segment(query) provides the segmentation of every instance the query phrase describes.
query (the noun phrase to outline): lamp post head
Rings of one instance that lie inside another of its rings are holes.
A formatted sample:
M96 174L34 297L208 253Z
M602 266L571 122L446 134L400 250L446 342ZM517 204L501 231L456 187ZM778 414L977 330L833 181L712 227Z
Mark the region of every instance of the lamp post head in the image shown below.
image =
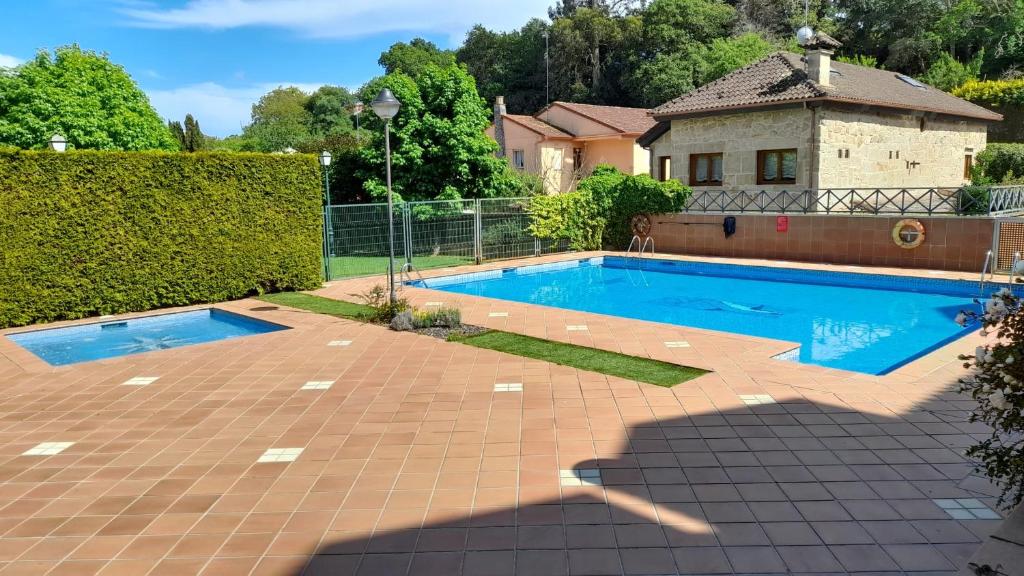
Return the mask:
M331 152L324 150L319 155L319 162L321 166L327 168L330 164L332 159Z
M378 117L386 122L389 121L396 116L400 108L401 104L388 88L384 88L372 102L371 106Z
M361 114L364 110L365 106L362 101L356 101L352 107L352 111L353 115L357 115Z
M57 152L63 152L66 150L67 142L66 138L62 135L58 134L54 134L49 141L49 145L51 149Z

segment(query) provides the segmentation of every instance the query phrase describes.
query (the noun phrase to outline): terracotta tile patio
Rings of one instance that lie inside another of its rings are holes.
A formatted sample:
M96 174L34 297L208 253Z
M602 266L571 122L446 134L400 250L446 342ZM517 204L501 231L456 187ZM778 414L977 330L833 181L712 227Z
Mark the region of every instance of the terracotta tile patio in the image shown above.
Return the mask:
M960 370L956 354L974 349L979 337L966 337L882 378L769 359L792 345L748 337L410 288L403 293L418 304L441 301L461 308L466 322L689 364L714 371L670 390L357 323L243 300L220 307L294 327L286 331L54 369L0 337L0 574L386 575L828 573L955 574L1000 520L953 518L952 509L990 511L994 487L973 474L961 451L987 431L965 421L971 402L951 392ZM381 279L336 282L319 293L344 300ZM497 384L522 384L522 391L495 391ZM147 385L123 385L132 378L155 378Z

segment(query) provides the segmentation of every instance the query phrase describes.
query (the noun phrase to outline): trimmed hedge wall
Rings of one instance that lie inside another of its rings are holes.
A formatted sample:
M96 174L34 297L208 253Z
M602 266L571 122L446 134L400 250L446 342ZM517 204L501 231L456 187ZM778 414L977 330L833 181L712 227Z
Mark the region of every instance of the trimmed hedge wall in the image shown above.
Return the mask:
M322 216L319 166L312 155L266 155L256 154L69 151L65 153L0 150L0 327L233 299L275 290L316 288L320 285Z

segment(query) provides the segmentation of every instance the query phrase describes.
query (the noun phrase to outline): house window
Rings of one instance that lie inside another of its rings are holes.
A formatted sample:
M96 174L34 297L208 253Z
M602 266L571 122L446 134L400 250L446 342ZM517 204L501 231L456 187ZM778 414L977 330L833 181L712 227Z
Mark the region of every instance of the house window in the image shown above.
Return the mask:
M520 149L516 149L512 151L512 164L514 168L521 169L525 169L525 157L524 150Z
M757 152L757 184L795 184L797 168L797 149L785 149L783 150L763 150Z
M723 177L723 153L706 153L702 154L690 154L690 186L718 186L722 185Z
M584 151L583 148L573 148L573 163L574 169L578 170L582 168L583 164L583 155Z
M668 181L671 177L671 156L660 156L659 159L659 169L658 176L660 181Z
M973 154L966 154L964 162L964 174L963 178L966 180L970 180L972 176L973 160Z

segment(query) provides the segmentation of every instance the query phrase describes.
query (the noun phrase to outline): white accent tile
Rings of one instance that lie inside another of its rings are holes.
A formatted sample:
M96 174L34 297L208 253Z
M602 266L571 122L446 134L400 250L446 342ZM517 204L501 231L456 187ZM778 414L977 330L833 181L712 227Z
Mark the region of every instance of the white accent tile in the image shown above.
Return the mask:
M335 347L346 347L352 344L352 340L333 340L328 343L328 346Z
M588 326L584 325L567 325L566 327L567 331L588 331Z
M560 471L560 486L602 486L601 474L600 469L564 469Z
M491 312L487 315L490 317L506 317L510 316L508 312Z
M434 307L438 307L443 306L443 302L433 301L429 302L425 302L425 306Z
M122 383L122 385L127 386L146 386L156 381L160 377L134 377Z
M740 400L746 405L751 406L768 404L772 404L776 403L775 399L771 396L767 394L755 394L753 395L739 395Z
M291 462L296 460L303 451L303 448L276 448L266 450L264 454L256 461L260 463L283 462Z
M43 442L24 452L23 455L32 456L43 456L56 455L75 444L73 442Z
M304 390L324 390L329 389L333 385L334 381L308 381L299 389Z
M522 383L496 383L494 387L494 392L523 392L523 387Z
M951 518L961 520L986 519L1000 519L1001 517L997 512L989 508L982 502L975 498L964 498L962 499L933 499L933 502L947 513Z
M686 341L666 341L664 343L666 347L671 348L689 348L690 344Z

